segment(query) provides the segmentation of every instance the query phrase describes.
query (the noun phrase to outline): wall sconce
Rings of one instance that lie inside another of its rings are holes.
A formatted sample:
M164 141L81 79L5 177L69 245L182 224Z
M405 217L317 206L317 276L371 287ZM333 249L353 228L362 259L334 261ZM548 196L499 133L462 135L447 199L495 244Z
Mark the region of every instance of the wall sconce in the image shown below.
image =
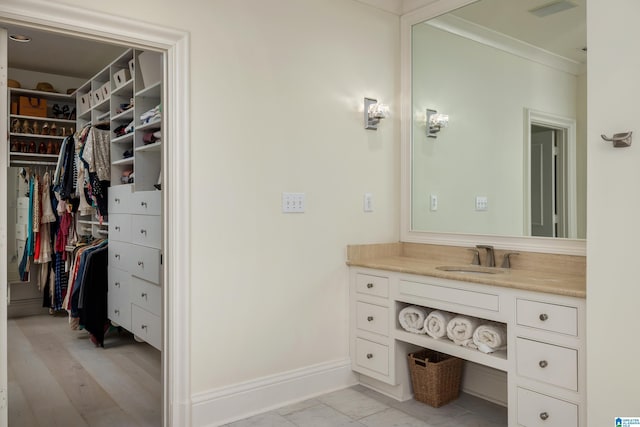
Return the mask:
M364 119L365 129L377 130L377 127L381 119L385 118L389 116L389 107L384 104L378 103L376 99L368 98L364 98Z
M437 134L442 128L448 126L449 116L444 114L439 114L436 110L426 109L427 115L427 137L433 138L437 138Z

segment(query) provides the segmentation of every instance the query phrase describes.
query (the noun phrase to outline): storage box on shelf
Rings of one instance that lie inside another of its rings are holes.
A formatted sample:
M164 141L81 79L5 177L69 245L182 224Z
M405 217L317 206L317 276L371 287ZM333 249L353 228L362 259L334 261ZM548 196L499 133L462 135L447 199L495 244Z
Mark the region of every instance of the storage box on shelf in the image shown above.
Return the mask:
M62 141L66 136L73 133L76 127L75 114L75 98L70 95L24 89L9 88L9 94L10 112L8 120L9 135L8 142L10 166L18 166L22 164L38 164L51 165L55 164Z

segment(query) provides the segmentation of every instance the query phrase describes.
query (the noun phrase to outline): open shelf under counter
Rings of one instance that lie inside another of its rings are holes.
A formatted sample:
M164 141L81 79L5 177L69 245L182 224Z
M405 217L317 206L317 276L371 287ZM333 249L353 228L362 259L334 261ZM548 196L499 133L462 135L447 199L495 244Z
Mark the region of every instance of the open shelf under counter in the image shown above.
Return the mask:
M494 368L503 371L508 371L507 350L500 350L493 353L487 354L477 350L457 345L447 339L434 339L427 335L417 334L398 329L395 329L392 334L396 340L416 345L421 347L430 349L476 363Z

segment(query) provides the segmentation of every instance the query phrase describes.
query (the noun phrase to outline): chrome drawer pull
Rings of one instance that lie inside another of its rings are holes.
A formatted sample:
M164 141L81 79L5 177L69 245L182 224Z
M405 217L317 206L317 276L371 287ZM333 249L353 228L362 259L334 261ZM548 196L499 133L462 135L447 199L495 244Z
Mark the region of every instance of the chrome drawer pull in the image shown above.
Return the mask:
M147 296L147 293L141 293L141 298L145 298L146 300Z
M142 323L141 328L146 330L147 329L147 325L143 324Z
M140 232L141 234L145 234L146 236L147 231L145 229L141 229Z
M117 287L120 287L120 282L116 282L113 284Z
M369 289L373 288L374 284L373 286L373 283L367 283L367 288Z
M143 202L145 201L141 202L141 206L146 208L147 206L147 202Z
M118 309L115 309L114 312L116 315L120 315L118 314L120 313Z
M143 266L143 261L138 261L138 266Z
M115 198L114 201L116 203L120 203L120 199L119 198Z
M373 358L373 354L371 353L369 353L366 355L367 359L371 359Z
M544 313L543 313L539 315L539 319L542 321L544 321L548 320L548 315Z
M120 231L120 226L115 226L115 230L118 231Z
M118 259L120 259L120 254L115 254L115 258Z
M543 412L539 414L540 419L545 420L547 420L549 418L549 414L547 412Z
M374 317L372 316L368 316L367 319L369 322L373 321L374 319Z
M541 360L539 363L540 368L546 368L548 366L548 362L545 360Z

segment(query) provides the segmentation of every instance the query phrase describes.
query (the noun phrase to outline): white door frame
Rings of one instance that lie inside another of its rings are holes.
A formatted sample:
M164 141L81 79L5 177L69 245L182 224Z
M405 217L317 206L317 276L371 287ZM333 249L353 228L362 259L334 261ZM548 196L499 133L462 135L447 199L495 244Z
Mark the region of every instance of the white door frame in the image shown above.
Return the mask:
M190 360L190 275L189 271L190 253L190 180L189 176L190 146L189 117L189 34L185 32L60 4L38 0L3 0L0 4L0 24L9 23L93 39L164 52L165 62L163 105L165 109L163 156L163 231L164 235L163 252L164 263L163 276L163 426L189 426L191 421ZM6 262L0 262L0 366L0 427L7 427L7 405L3 405L7 390L6 301L7 281ZM6 51L3 64L0 58L0 93L0 144L0 169L7 170L7 122ZM7 240L6 222L7 206L6 194L7 188L6 179L0 179L0 260L6 260Z
M542 112L530 109L525 109L524 114L524 133L523 166L524 174L523 178L524 210L524 236L531 236L531 179L530 174L531 124L538 124L542 126L561 130L565 133L567 149L566 156L567 165L566 169L567 175L567 202L568 238L573 239L577 239L577 191L576 187L577 183L576 170L576 120L549 113Z

